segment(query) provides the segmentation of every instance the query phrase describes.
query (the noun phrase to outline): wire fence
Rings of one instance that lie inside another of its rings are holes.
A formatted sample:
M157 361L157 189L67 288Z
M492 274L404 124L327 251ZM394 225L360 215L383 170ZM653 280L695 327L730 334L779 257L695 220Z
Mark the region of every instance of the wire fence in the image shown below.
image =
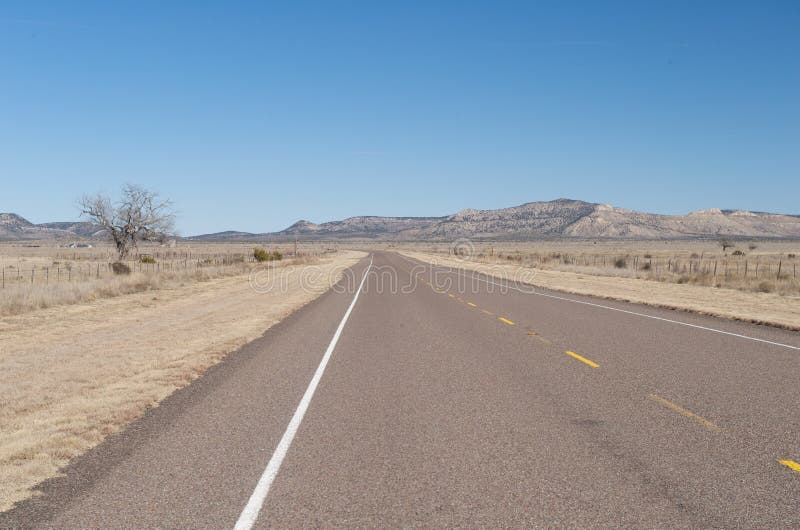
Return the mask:
M82 282L116 276L111 261L76 261L49 265L30 265L26 267L24 262L13 265L3 265L0 271L0 290L9 287L44 285L67 282ZM226 254L221 256L201 256L166 259L147 259L147 255L143 255L136 259L127 260L122 262L129 267L132 273L154 274L210 268L232 267L256 261L251 255Z
M550 257L526 257L525 259L537 265L545 265L552 262L579 267L628 270L633 271L650 271L656 274L662 273L679 274L701 274L713 277L719 276L742 279L797 279L797 259L776 258L757 259L735 258L692 258L635 256L583 255L558 254ZM512 261L522 261L513 255L509 255Z

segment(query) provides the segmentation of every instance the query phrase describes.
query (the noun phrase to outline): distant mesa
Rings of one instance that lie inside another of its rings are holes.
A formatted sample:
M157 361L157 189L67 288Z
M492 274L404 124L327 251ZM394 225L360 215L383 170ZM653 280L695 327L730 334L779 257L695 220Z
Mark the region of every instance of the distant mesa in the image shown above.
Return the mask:
M567 238L582 239L683 239L727 237L799 239L800 235L800 220L798 216L713 208L694 212L686 215L663 215L640 212L612 206L569 199L559 199L551 201L528 203L513 207L494 210L465 209L450 215L439 217L397 217L361 216L317 224L303 219L277 233L249 234L251 239L283 241L295 239L308 240L345 240L450 241L460 238L503 240L529 240ZM213 234L190 238L200 240L214 240Z
M282 231L271 233L258 233L227 231L189 237L183 239L198 241L243 241L340 240L446 241L464 238L499 240L528 240L565 238L584 239L684 239L726 237L800 239L800 216L713 208L692 212L686 215L669 215L653 214L571 199L559 199L551 201L532 202L513 207L494 210L465 209L442 217L402 217L360 216L317 224L306 220L298 221ZM79 238L95 239L104 235L98 226L83 222L66 222L33 224L15 213L0 214L0 240Z

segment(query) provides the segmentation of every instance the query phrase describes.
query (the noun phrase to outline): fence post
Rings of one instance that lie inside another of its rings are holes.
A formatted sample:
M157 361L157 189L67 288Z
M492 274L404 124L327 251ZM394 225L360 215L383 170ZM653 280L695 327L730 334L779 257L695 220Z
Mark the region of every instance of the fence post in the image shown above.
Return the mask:
M779 264L777 272L776 279L780 279L782 266L782 260L779 260Z

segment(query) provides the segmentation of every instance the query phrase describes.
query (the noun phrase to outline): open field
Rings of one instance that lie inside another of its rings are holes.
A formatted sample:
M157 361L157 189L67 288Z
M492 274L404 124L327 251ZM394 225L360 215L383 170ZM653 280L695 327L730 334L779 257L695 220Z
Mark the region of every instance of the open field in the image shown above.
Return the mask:
M257 269L258 277L240 268L237 274L196 282L183 278L160 278L159 290L126 294L109 298L94 296L80 302L0 317L0 510L9 508L13 503L30 495L30 487L55 474L68 460L94 446L173 392L191 381L230 352L261 335L268 328L327 289L342 273L343 269L355 263L364 253L340 252L321 255L311 267L290 259ZM273 280L278 289L253 289ZM24 259L51 260L49 255L29 255ZM136 278L156 277L142 271Z
M461 259L490 264L509 263L541 270L564 271L586 275L644 279L667 283L684 284L795 296L800 295L800 241L733 241L734 246L724 251L718 241L544 241L540 242L464 242L456 245L457 250L446 244L409 244L396 246L450 257L457 251Z
M253 244L181 244L174 248L151 245L142 246L125 261L133 272L129 275L115 275L110 267L117 257L110 244L101 244L88 248L73 248L59 247L52 243L33 244L0 244L0 316L21 313L32 310L155 289L171 285L246 273L253 265ZM288 258L301 258L306 261L315 259L333 249L322 245L300 245L296 257L294 245L270 245L268 249L281 251Z
M593 244L562 243L534 244L529 243L477 246L474 255L456 255L446 247L426 247L422 245L408 245L398 249L405 255L427 262L468 270L474 270L505 279L512 279L540 287L571 293L590 295L706 314L750 322L769 324L790 329L800 329L800 299L797 280L787 272L779 279L745 278L741 266L738 277L732 264L736 259L712 254L713 246L707 243L673 243L672 249L666 244L653 242L631 243L609 245L596 251ZM796 248L794 243L764 244L764 250L752 258L776 273L778 264L792 272L796 259L788 257L788 249ZM670 264L677 271L647 270L613 266L615 259L624 259L626 263L650 263ZM708 280L709 273L687 271L706 267L717 261L717 280ZM770 289L751 288L756 281L770 283ZM726 263L729 273L720 272L720 262ZM604 257L607 265L600 266ZM548 257L558 253L560 258Z

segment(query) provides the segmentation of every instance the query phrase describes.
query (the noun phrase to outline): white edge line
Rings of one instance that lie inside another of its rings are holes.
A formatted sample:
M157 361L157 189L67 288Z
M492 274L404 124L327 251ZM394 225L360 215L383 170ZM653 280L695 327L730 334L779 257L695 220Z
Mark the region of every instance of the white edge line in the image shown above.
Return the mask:
M800 351L800 347L722 330L656 316L585 301L578 300L567 297L560 296L537 292L532 292L510 285L505 285L474 275L474 273L483 274L479 271L471 271L437 264L427 263L438 268L449 269L449 273L456 273L460 271L473 273L471 277L477 280L500 287L512 289L524 294L531 294L555 299L619 312L666 322L690 327L744 339ZM412 260L401 254L397 254L413 264Z
M328 362L360 294L373 262L373 256L367 268L357 291L334 334L332 339L298 406L274 452L246 505L240 515L235 525L234 530L249 530L254 525L271 486L292 443L311 401Z

